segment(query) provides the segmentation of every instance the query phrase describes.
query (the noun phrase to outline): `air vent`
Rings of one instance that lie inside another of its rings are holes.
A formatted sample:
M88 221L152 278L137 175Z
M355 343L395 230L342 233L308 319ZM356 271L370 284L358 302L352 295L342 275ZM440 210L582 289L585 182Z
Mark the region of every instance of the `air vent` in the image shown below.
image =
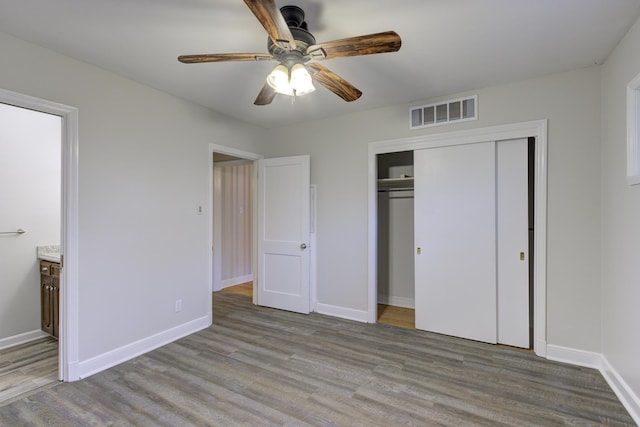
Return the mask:
M477 120L478 116L478 96L473 96L444 101L432 104L415 107L410 108L410 128L414 129L445 124L462 122L464 121Z

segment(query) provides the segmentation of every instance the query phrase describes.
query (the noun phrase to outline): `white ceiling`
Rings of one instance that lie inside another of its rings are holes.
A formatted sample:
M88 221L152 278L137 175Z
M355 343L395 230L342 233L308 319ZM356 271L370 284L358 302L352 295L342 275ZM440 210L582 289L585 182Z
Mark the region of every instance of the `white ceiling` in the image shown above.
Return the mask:
M321 86L314 94L299 98L292 106L290 97L280 96L269 106L254 106L253 102L274 62L254 62L182 64L175 59L180 54L248 52L266 53L267 33L242 0L0 0L0 30L23 39L208 107L241 120L268 128L390 105L418 102L430 98L602 63L640 14L640 0L396 0L275 0L278 6L290 4L302 7L306 13L309 29L320 42L395 29L403 40L400 52L323 61L325 65L365 93L358 101L347 103Z

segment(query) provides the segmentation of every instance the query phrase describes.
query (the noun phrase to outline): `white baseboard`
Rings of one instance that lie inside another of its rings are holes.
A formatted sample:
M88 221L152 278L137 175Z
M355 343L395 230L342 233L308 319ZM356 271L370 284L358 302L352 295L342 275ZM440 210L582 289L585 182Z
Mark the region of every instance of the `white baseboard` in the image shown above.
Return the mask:
M221 283L221 290L228 287L237 285L253 281L253 276L254 275L250 274L249 275L241 276L222 280Z
M11 347L26 343L40 338L47 337L48 335L39 329L35 330L0 339L0 350Z
M77 369L77 378L82 379L134 358L140 355L148 352L174 341L208 327L211 323L209 316L205 316L173 328L129 344L92 358L79 363Z
M606 357L602 356L602 365L600 370L605 379L629 413L636 423L636 424L640 425L640 399L609 362Z
M316 311L320 314L322 314L355 321L366 323L368 318L368 312L366 311L356 310L338 306L328 305L329 304L316 303Z
M415 300L412 298L399 297L395 296L383 295L378 295L378 303L388 305L399 307L414 309L415 307Z
M599 370L607 382L630 415L639 426L640 424L640 399L631 388L602 354L552 345L547 345L547 358L551 360L592 368Z
M547 359L567 363L574 365L592 368L596 369L600 369L602 365L602 355L598 353L581 350L560 346L547 344Z

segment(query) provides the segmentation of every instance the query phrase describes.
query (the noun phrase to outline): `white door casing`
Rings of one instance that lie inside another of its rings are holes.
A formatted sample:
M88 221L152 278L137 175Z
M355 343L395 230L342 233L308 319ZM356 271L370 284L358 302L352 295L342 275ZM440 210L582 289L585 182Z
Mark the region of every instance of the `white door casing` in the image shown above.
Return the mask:
M265 159L258 161L258 284L257 301L259 305L307 314L310 312L309 274L310 200L310 156L296 156L293 157Z
M497 342L496 309L495 170L495 141L474 144L450 146L414 151L415 261L415 328L491 343Z
M497 261L498 271L497 281L498 303L498 343L529 349L529 290L528 209L528 140L524 138L516 140L499 141L496 146L497 152Z

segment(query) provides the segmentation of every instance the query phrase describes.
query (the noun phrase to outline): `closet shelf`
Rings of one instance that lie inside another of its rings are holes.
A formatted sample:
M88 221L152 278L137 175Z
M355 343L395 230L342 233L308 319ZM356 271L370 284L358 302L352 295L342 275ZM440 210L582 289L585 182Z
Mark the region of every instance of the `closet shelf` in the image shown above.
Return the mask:
M405 177L403 178L386 178L377 180L379 190L405 189L413 189L414 183L414 177Z

